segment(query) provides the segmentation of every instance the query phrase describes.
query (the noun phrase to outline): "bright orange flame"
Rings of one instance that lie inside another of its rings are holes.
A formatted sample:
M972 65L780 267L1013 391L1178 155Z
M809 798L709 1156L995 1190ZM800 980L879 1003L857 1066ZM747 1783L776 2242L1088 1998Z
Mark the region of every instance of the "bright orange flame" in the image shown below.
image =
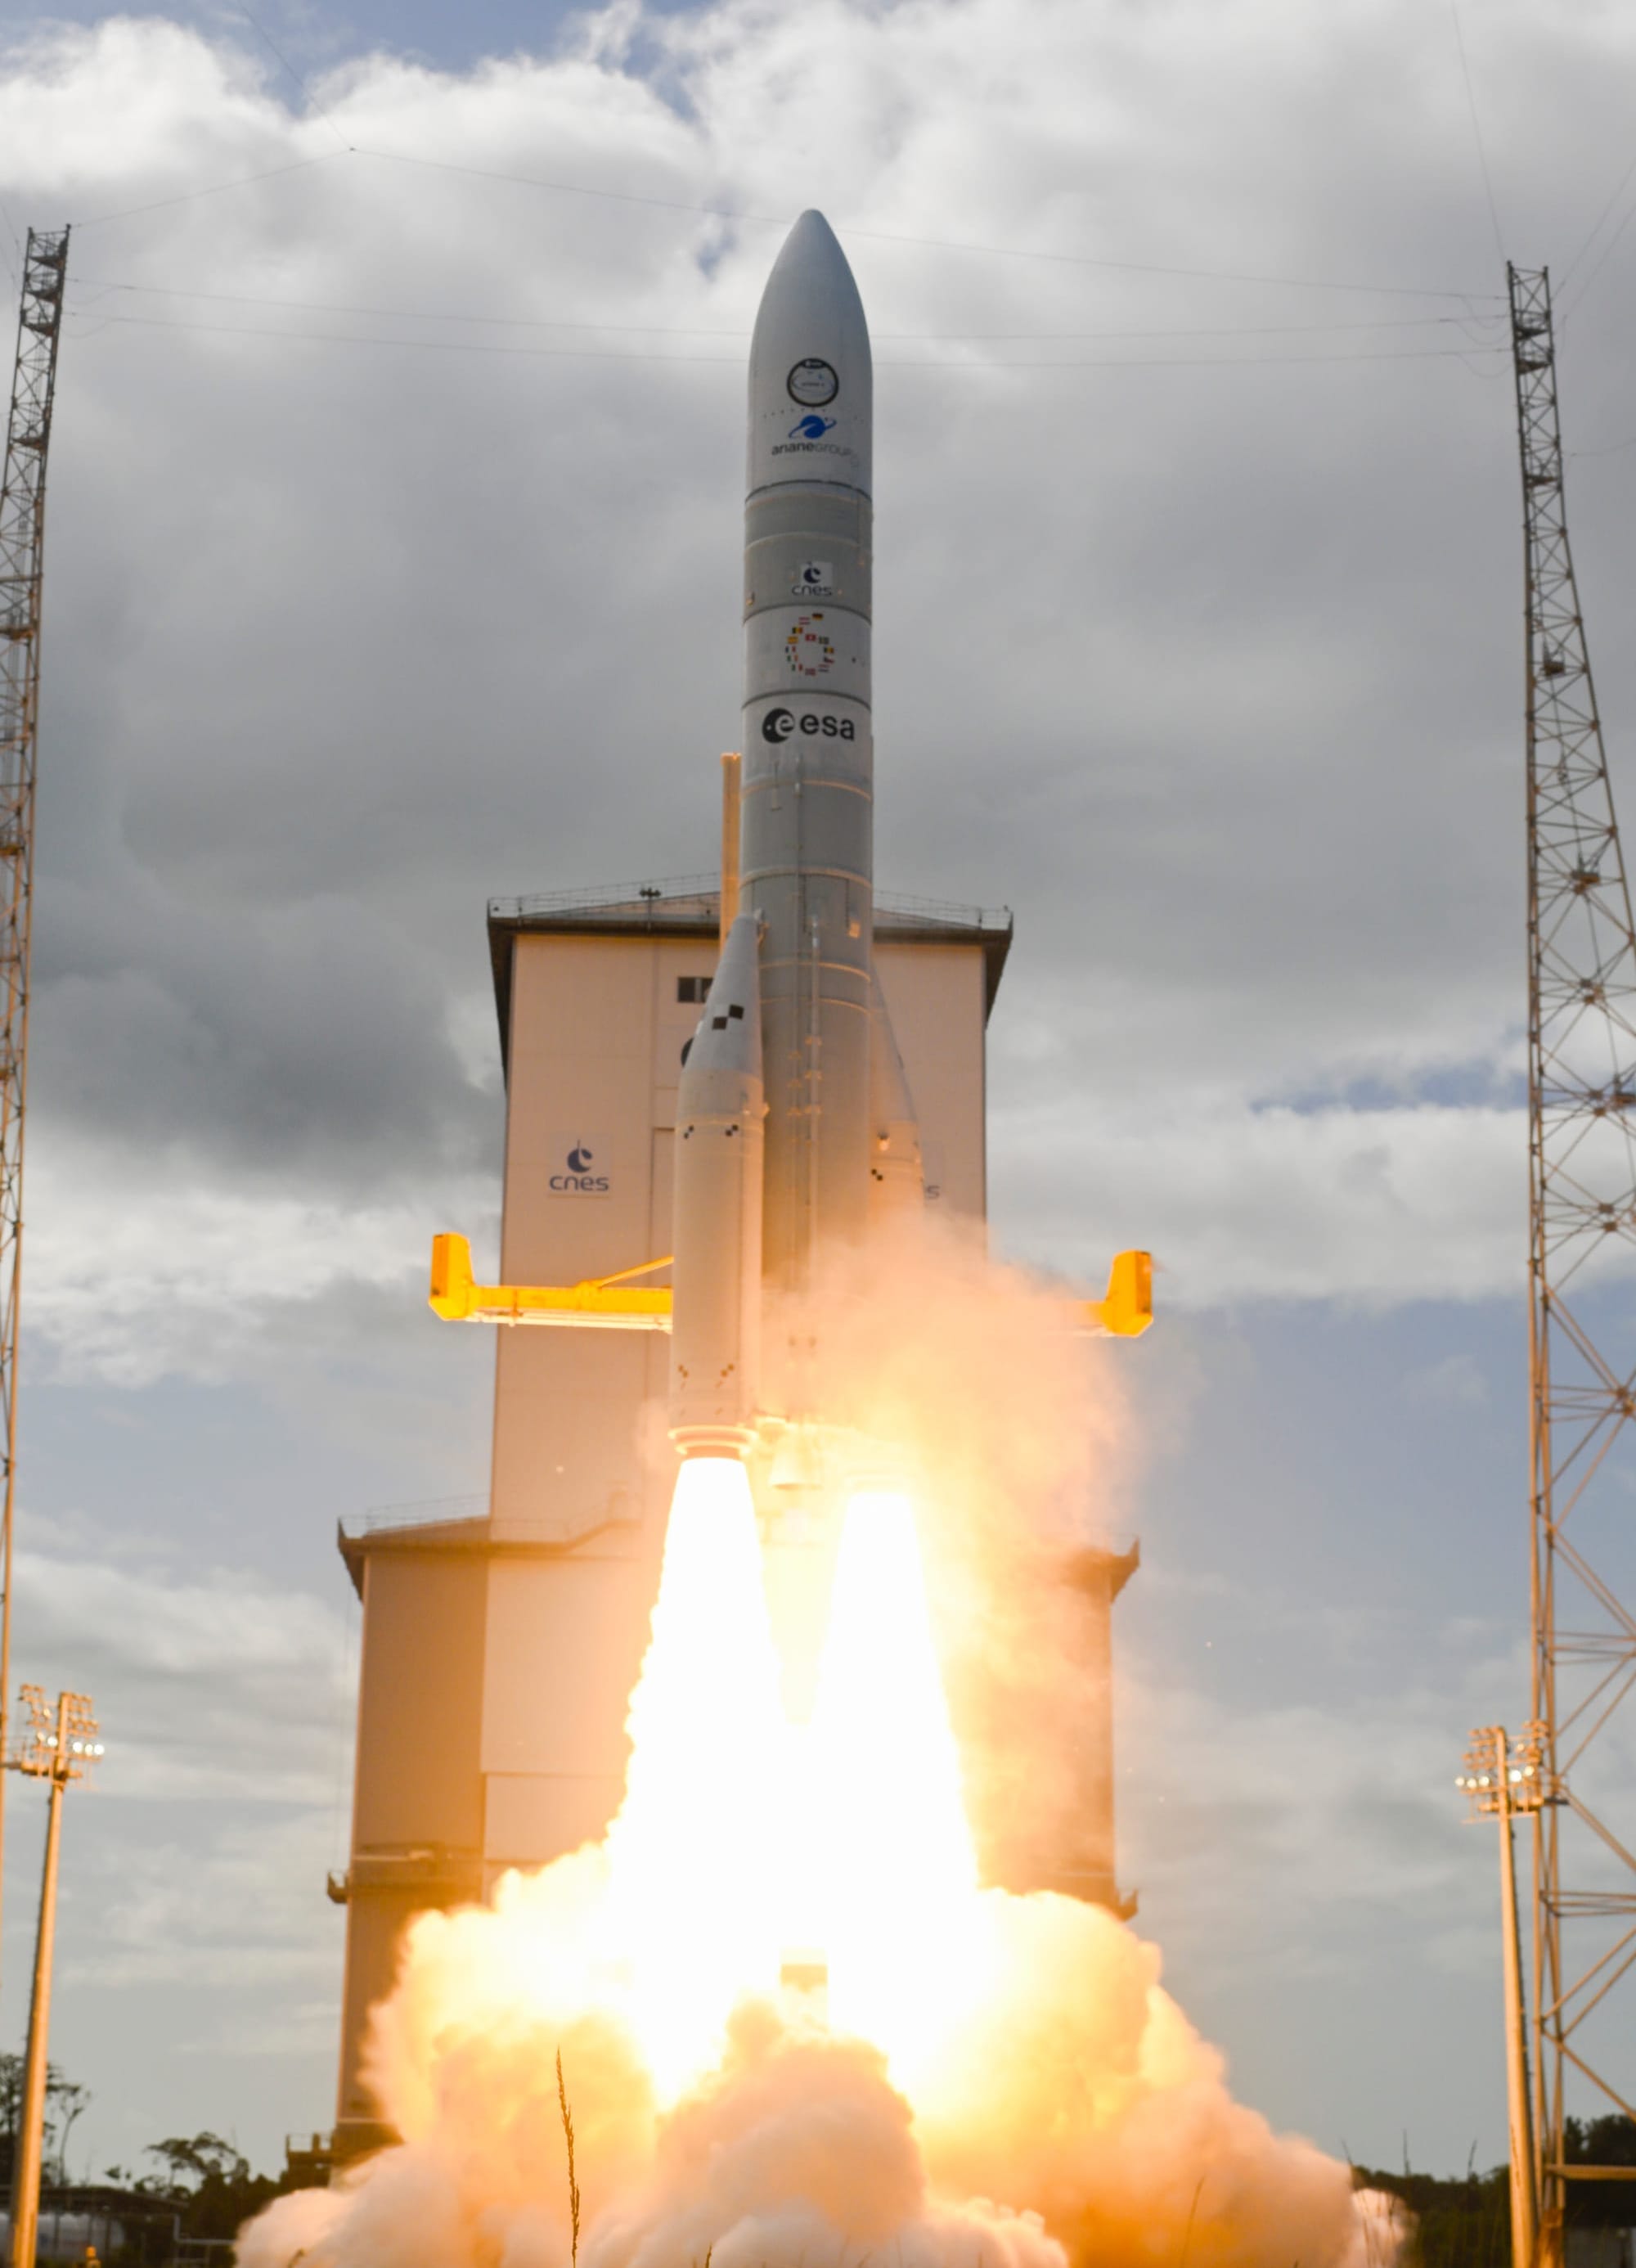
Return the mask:
M829 2013L835 2028L866 2036L885 2050L899 2082L909 2084L957 2016L974 1930L978 1868L962 1797L959 1761L935 1654L913 1506L904 1494L871 1491L855 1494L846 1512L811 1737L812 1892L805 1928L829 1955Z
M762 1582L759 1541L745 1467L734 1459L690 1459L681 1466L670 1519L650 1643L628 1714L632 1749L624 1803L608 1834L609 1890L602 1923L611 1960L622 1970L630 2020L664 2099L716 2058L726 2017L741 1994L776 1991L779 1961L775 1851L769 1846L768 1821L787 1796L789 1760L775 1655Z
M597 1925L604 1970L665 2101L715 2060L734 2003L777 1992L781 1961L794 1955L828 1964L828 2020L884 2047L904 2085L934 2060L965 1999L953 1980L970 1977L977 1948L975 1859L931 1629L913 1505L901 1493L858 1492L845 1513L811 1726L798 1734L784 1718L748 1477L734 1460L688 1460L678 1478L649 1648L628 1715L632 1748L624 1805L607 1837L608 1889Z
M862 1491L848 1504L835 1548L783 1553L781 1616L798 1635L791 1700L813 1705L799 1731L786 1719L748 1476L736 1461L688 1461L679 1475L650 1642L628 1716L632 1748L624 1803L605 1841L498 1883L491 1908L422 1915L408 1930L396 1985L374 2014L369 2076L383 2112L407 2138L339 2187L278 2200L240 2246L246 2268L412 2268L418 2260L567 2262L576 2233L562 2217L554 2054L564 2050L586 2189L586 2257L614 2268L710 2257L807 2267L874 2252L931 2268L1066 2268L1071 2257L1126 2267L1195 2254L1242 2268L1381 2268L1346 2171L1230 2101L1219 2064L1159 1984L1159 1956L1109 1913L1061 1896L979 1890L909 1500ZM1022 1417L1019 1500L1064 1469L1041 1440L1067 1404L1042 1390L1030 1426L1022 1356L1008 1394L993 1394L994 1279L956 1275L936 1395L909 1412L928 1427L958 1390L986 1422L942 1460L949 1507L966 1518ZM914 1307L884 1304L861 1362L919 1329L930 1275L909 1273ZM1054 1300L1000 1336L1050 1370L1061 1334ZM805 1955L784 2017L735 2004L774 1994L786 1956ZM806 1985L826 1974L830 2039L814 2036L825 2005Z

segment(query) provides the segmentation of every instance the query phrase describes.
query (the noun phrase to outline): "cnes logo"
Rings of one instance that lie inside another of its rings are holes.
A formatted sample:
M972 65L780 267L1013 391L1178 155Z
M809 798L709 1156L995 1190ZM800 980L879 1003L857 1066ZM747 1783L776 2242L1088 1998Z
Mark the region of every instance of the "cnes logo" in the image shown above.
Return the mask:
M547 1182L551 1194L567 1196L605 1196L611 1192L611 1144L606 1135L589 1135L573 1131L554 1133L549 1138L547 1153L552 1164Z

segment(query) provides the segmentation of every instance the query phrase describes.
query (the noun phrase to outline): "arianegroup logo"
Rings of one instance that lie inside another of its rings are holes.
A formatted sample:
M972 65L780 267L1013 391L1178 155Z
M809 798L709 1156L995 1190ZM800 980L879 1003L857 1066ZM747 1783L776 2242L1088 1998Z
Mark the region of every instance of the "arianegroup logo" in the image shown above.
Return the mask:
M803 408L817 409L827 406L839 394L839 377L833 365L821 357L805 357L793 365L787 377L787 390L791 399Z
M818 441L834 426L836 419L825 418L815 412L804 416L790 430L786 438L792 440L802 438L811 441Z
M856 464L856 453L849 444L824 438L804 438L805 429L815 426L825 432L833 421L821 421L814 417L803 420L791 431L791 438L773 446L770 453L775 459L793 454L824 454L842 458Z
M774 745L782 744L796 735L805 738L837 738L850 742L856 738L855 721L851 718L796 712L781 706L770 710L763 718L760 728L762 739Z
M548 1138L547 1154L550 1163L547 1182L548 1192L556 1196L605 1197L611 1193L612 1143L607 1135L571 1130L552 1133Z

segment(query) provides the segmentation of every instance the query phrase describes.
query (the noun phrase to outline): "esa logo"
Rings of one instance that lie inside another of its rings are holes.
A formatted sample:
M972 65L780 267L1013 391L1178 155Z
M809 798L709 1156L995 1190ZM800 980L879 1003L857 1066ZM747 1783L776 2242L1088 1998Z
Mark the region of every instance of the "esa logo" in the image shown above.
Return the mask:
M835 425L836 420L811 413L801 418L789 431L787 438L792 440L802 438L811 441L818 440Z
M787 708L776 707L767 712L760 727L763 739L771 744L782 744L797 733L803 737L839 738L848 742L855 740L855 724L853 718L803 713L798 716Z
M548 1191L558 1196L605 1196L610 1194L611 1180L608 1167L612 1149L607 1136L561 1133L552 1136L548 1153L557 1163L548 1176Z
M787 390L791 399L804 409L823 408L834 400L839 392L839 378L833 366L822 357L806 357L796 364L788 373Z

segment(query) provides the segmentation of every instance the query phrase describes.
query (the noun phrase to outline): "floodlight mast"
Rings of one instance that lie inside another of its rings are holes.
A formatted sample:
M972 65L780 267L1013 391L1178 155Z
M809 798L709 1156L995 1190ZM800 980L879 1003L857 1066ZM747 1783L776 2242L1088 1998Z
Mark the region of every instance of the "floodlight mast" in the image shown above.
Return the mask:
M1499 1824L1509 2146L1508 2161L1513 2268L1528 2268L1536 2259L1538 2239L1538 2198L1537 2157L1529 2073L1527 2004L1523 1988L1513 1830L1514 1816L1536 1815L1551 1798L1543 1771L1542 1726L1530 1723L1514 1742L1499 1725L1474 1729L1458 1786L1467 1793L1472 1818L1494 1817Z
M1567 2162L1564 2087L1571 2071L1615 2110L1636 2120L1636 2079L1630 2072L1631 1992L1603 2046L1581 2029L1636 1967L1636 1853L1574 1778L1636 1684L1636 1609L1618 1576L1629 1507L1609 1462L1636 1412L1636 1368L1603 1343L1595 1287L1636 1241L1636 937L1568 538L1549 273L1508 269L1524 519L1529 981L1531 1709L1550 1797L1534 1814L1532 1984L1539 2268L1561 2268L1569 2180L1628 2177L1628 2169ZM1570 1960L1563 1935L1571 1923L1578 1949Z
M104 1752L90 1697L64 1690L58 1697L55 1722L40 1687L25 1685L20 1697L29 1717L29 1729L8 1764L22 1772L48 1780L49 1797L30 2016L11 2189L10 2268L35 2268L48 2059L48 2037L62 1793L70 1782L79 1779Z
M17 1370L23 1221L22 1196L32 930L33 870L47 455L51 429L70 231L29 231L25 247L15 369L0 487L0 1758L8 1753L18 1395ZM4 1858L4 1773L0 1772L0 1863Z

